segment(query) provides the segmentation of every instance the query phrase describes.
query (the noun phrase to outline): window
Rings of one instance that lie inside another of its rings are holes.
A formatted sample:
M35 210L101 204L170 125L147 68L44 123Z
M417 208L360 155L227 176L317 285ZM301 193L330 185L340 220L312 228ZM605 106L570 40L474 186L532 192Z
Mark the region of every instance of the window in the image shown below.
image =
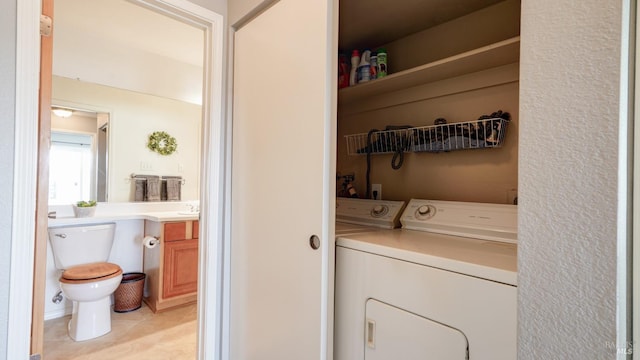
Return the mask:
M93 136L85 134L52 132L51 146L50 153L49 202L51 205L75 203L80 200L90 200L91 183L93 167Z

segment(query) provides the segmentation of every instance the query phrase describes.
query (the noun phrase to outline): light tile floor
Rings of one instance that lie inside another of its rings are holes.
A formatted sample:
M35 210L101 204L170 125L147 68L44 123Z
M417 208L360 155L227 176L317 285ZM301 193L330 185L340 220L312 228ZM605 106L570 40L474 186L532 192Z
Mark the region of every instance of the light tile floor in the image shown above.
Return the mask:
M70 316L45 321L43 360L96 360L117 359L121 360L132 359L140 360L151 359L191 360L196 358L197 324L197 306L194 304L154 314L144 303L142 308L128 313L118 313L112 312L112 331L108 334L98 338L81 342L75 342L67 335L67 326Z

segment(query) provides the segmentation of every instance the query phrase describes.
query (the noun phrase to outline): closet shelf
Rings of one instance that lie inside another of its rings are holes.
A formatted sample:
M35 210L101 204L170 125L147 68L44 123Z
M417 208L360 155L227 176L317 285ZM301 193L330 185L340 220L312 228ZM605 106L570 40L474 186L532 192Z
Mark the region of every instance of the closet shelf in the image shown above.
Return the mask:
M365 83L338 90L338 102L343 105L361 100L365 98L415 86L472 73L500 66L519 62L519 56L520 36L512 38L456 55L396 73Z
M375 154L389 154L399 152L444 152L457 150L470 149L496 148L502 146L509 121L501 118L485 119L463 122L399 129L377 131L373 130L368 133L345 135L348 155L364 155L368 153Z

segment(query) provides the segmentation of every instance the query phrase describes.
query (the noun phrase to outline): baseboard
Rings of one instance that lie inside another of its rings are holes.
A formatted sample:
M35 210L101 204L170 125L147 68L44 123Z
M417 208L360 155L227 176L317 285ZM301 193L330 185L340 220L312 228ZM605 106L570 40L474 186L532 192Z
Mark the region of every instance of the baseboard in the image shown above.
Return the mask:
M63 317L72 313L72 307L68 307L67 309L66 307L62 309L57 309L53 311L45 312L44 317L45 321L59 318Z

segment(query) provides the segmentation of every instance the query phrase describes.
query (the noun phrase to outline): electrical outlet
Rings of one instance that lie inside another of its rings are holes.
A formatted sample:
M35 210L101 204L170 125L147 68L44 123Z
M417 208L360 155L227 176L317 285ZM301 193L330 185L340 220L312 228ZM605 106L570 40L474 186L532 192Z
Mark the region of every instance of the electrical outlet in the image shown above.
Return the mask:
M144 170L143 171L147 170L152 170L152 164L150 162L142 161L140 163L140 170Z
M382 195L381 184L372 184L371 187L371 198L373 199L380 200L382 199Z
M507 190L507 204L516 204L517 198L517 189L509 189L511 190Z

